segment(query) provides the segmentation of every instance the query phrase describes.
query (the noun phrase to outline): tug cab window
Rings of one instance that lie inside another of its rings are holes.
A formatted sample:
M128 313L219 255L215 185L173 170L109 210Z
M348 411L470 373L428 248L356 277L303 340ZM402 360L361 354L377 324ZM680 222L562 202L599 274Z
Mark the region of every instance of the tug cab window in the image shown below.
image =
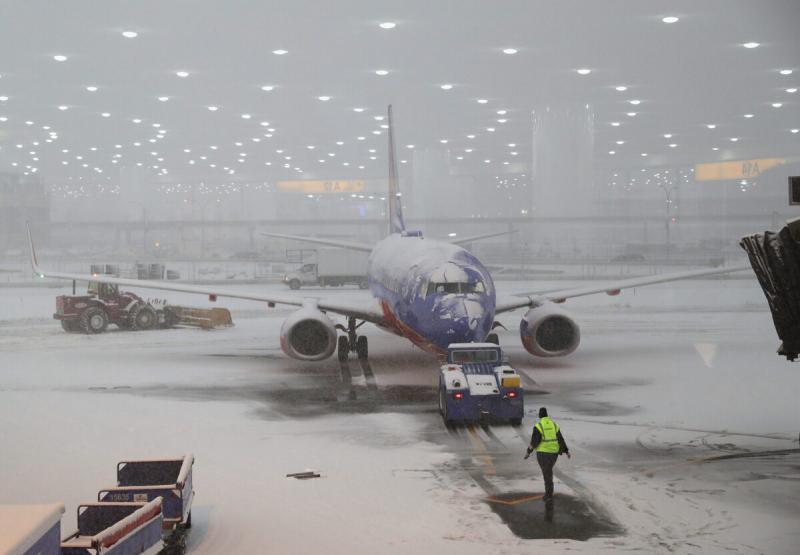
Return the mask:
M496 362L498 359L497 351L493 349L482 349L480 350L457 350L452 353L452 362L461 364L465 363L486 362Z
M438 294L478 293L481 294L485 293L485 285L479 281L477 282L442 282L438 283L432 282L428 284L427 296Z

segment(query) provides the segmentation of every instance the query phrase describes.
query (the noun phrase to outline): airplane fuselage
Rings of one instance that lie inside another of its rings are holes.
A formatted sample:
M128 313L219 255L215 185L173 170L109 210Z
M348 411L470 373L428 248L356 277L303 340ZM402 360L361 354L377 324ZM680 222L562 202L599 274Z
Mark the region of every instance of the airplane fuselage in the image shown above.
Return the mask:
M491 275L476 257L461 247L449 243L413 236L393 234L376 244L369 258L368 276L371 293L380 302L384 315L383 327L406 338L427 351L441 353L452 343L484 341L491 330L494 320L496 296Z

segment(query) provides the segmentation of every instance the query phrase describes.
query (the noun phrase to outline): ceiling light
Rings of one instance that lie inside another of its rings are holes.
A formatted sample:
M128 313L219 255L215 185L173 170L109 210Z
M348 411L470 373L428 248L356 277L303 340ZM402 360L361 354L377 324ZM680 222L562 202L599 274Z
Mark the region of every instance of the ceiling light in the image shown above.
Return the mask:
M471 139L475 139L475 135L473 134L471 134L466 136L468 137L466 138Z
M736 137L731 137L729 140L732 142L738 142L739 139Z
M64 105L57 106L59 110L64 111L68 110L68 106Z
M384 76L388 75L389 71L388 70L380 69L375 71L376 75L380 76Z
M359 136L358 135L357 140L362 141L366 140L364 136Z
M107 118L111 116L111 114L107 112L100 113L102 117Z
M778 72L782 75L791 75L793 72L793 70L791 69L783 69Z
M628 88L627 86L623 85L618 85L620 86L616 86L615 89L620 92L623 92L627 90Z
M480 104L484 104L488 103L488 100L486 99L479 99L476 101Z
M86 90L90 92L95 92L99 89L98 88L97 86L89 85L91 86L86 86Z
M142 120L138 118L136 118L132 120L132 122L138 124L142 122Z
M331 98L332 97L323 95L318 97L318 100L325 102L329 101Z
M67 60L68 59L67 56L63 55L55 55L54 54L53 59L58 62L63 62Z
M443 90L451 90L453 87L453 85L451 84L443 84L439 86Z
M587 68L581 68L576 70L579 75L587 75L591 73L591 70Z
M252 116L249 114L241 114L241 118L244 119L251 119Z
M620 122L611 122L610 125L615 127L619 127L621 125Z
M273 50L272 53L276 55L284 55L288 53L288 51L284 49L276 49L278 50Z
M411 149L415 148L413 144L409 144L405 146L407 147L405 148Z
M260 121L260 125L264 127L268 127L270 124L270 123L266 121L262 121L261 123Z
M505 110L498 110L496 113L499 115L506 115L507 111Z
M261 88L262 91L268 92L272 91L274 88L274 86L270 85L263 85Z
M674 16L667 16L662 18L662 22L668 24L670 24L675 23L679 21L679 18Z
M623 140L619 140L615 142L617 143L615 144L622 145L626 142Z
M518 53L518 50L514 48L505 48L502 52L508 55L512 55Z
M789 88L785 89L787 93L796 93L798 89L796 88Z
M640 156L645 157L649 155L646 153L641 153Z
M449 143L448 142L448 140L446 139L440 139L440 143L445 144Z
M672 143L668 145L670 148L676 148L678 145L674 143Z
M671 139L673 135L668 133L666 134L664 134L663 137L669 139L670 137Z
M629 117L635 117L637 114L637 112L629 112L625 114Z
M760 43L756 42L748 42L741 45L748 49L753 49L758 47L759 45L760 47Z
M122 34L123 37L128 38L136 38L138 35L138 33L134 31L123 31Z
M642 102L640 100L636 99L631 99L633 100L629 100L629 103L633 105L638 105Z
M775 102L777 103L772 103L772 107L774 108L778 108L782 107L783 104L779 102Z
M749 114L744 114L743 117L746 118L753 118L754 116L754 114L753 114L747 113Z
M488 127L487 126L486 131L490 132L494 132L495 130L496 129L492 127Z
M207 107L208 110L213 112L218 110L219 109L218 106L212 105Z
M709 129L714 129L716 128L716 124L708 124L705 126Z
M353 111L359 113L363 112L364 110L364 108L362 108L356 107L358 108L353 108Z
M337 141L336 144L340 146L344 145L344 142L342 141Z
M379 24L380 28L388 30L396 27L396 23L394 22L383 22Z
M167 102L169 99L169 97L167 96L161 96L157 99L161 102Z
M800 129L798 129L794 128L796 129L791 129L790 132L794 134L798 134L796 133L800 132Z
M607 154L611 155L615 155L617 153L613 150L611 150L607 152L609 153Z

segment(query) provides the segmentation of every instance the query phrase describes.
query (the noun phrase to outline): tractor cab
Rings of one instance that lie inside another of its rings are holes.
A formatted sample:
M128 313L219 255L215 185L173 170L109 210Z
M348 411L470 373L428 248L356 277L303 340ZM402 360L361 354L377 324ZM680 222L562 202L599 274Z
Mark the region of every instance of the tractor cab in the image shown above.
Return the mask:
M119 295L118 285L114 284L93 282L89 282L88 287L88 294L91 296L95 296L100 299L108 299L117 298Z

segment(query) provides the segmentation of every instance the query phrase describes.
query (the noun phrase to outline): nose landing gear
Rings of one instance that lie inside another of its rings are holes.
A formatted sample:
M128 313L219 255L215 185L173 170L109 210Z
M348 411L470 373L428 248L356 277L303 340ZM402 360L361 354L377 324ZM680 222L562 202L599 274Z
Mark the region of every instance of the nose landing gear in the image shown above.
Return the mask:
M357 353L356 354L367 385L368 389L373 390L377 389L375 377L368 360L368 338L364 335L358 335L357 330L364 322L357 323L355 317L350 317L346 328L341 325L337 325L336 328L348 334L339 336L337 342L337 356L341 366L342 382L350 387L350 398L355 399L355 391L352 387L352 377L349 366L348 359L351 352Z

